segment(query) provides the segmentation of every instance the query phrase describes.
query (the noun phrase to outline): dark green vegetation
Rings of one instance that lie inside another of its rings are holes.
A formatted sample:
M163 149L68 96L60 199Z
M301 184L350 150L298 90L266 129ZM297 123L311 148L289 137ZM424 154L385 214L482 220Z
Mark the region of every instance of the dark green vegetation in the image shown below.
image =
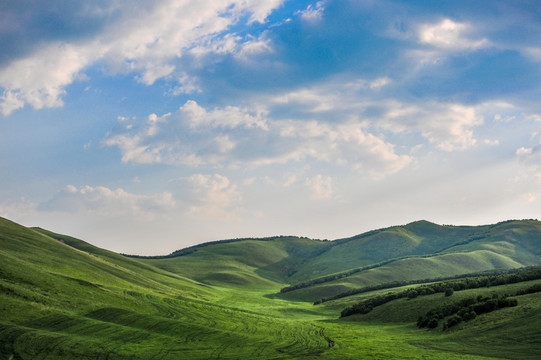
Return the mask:
M355 314L365 314L370 312L374 307L379 306L394 300L402 298L407 298L411 299L420 296L442 293L447 297L451 296L457 291L510 284L535 280L541 280L541 267L530 269L526 268L518 271L514 271L508 274L485 276L478 276L466 277L459 280L447 281L438 282L420 286L399 292L390 293L384 296L376 296L360 302L343 310L341 314L342 317L349 316ZM523 293L532 293L537 287L525 289Z
M513 221L480 227L441 226L424 221L374 231L347 239L324 241L295 237L226 240L199 245L159 257L128 257L95 247L83 241L37 228L31 229L0 218L0 359L94 358L99 359L158 359L321 358L325 359L392 358L470 359L479 358L539 358L541 353L541 293L536 292L541 283L538 277L523 277L538 270L506 271L541 264L541 224L535 220ZM374 307L368 312L338 319L342 310L356 304L387 296L389 292L410 295L400 296ZM462 275L477 272L477 279L491 278L490 286L467 287L453 286L468 281ZM443 283L454 292L448 296L440 291L430 292L441 278L454 278ZM500 310L484 313L480 306L493 307L495 301ZM416 326L422 317L429 318L422 330ZM506 277L519 277L517 281L496 282ZM315 306L311 302L326 298L325 303ZM514 306L502 307L505 301Z

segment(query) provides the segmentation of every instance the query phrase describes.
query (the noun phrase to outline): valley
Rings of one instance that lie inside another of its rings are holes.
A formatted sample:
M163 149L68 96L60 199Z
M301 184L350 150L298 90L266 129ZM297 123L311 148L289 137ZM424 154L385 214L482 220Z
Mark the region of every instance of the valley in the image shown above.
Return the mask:
M343 309L379 296L397 294L431 284L459 282L463 279L492 279L535 271L541 264L541 223L534 220L509 221L486 226L443 226L424 221L369 232L345 239L326 241L290 236L281 236L259 239L234 239L202 244L159 257L128 256L101 249L79 239L38 228L28 228L0 217L0 357L8 359L297 359L423 359L479 359L498 358L533 359L541 357L541 292L521 293L541 282L538 278L468 289L458 289L450 296L440 293L398 298L375 307L367 313L341 317ZM438 327L418 329L417 319L431 309L470 298L493 297L517 299L516 306L496 310L444 330L442 318ZM362 292L357 290L383 284L395 285ZM336 296L351 291L351 296Z

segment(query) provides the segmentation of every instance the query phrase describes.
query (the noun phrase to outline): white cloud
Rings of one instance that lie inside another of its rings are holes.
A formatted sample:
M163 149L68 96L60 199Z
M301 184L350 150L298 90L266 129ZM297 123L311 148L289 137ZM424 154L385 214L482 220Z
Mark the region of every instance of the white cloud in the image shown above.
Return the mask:
M249 22L263 22L270 12L281 4L282 0L259 1L251 0L230 0L217 2L210 0L184 1L162 0L137 7L130 3L123 4L120 1L116 10L119 14L116 22L105 27L103 31L90 40L76 40L63 42L47 43L25 57L13 61L0 69L0 85L4 90L0 106L3 114L7 115L27 103L37 109L62 106L66 87L81 77L81 71L100 60L109 65L107 71L112 72L135 73L138 80L147 85L152 84L158 79L171 75L176 69L176 61L187 51L205 42L212 42L216 39L232 39L231 43L236 43L235 36L226 33L231 25L235 24L245 15L251 14ZM248 40L244 54L262 49L264 44L256 44L252 38ZM189 86L179 91L193 91L194 87ZM228 49L211 49L219 53Z
M499 140L495 139L484 139L483 142L484 144L492 146L498 145L500 144Z
M521 49L521 50L524 55L525 53L525 56L537 62L541 62L541 48L537 47L527 47L523 49Z
M58 192L48 201L39 205L37 209L41 211L80 212L94 212L102 216L113 216L134 215L147 218L152 217L161 212L173 209L175 206L175 201L171 193L167 192L154 195L142 195L130 193L120 188L114 190L101 186L94 187L86 185L79 188L72 185L68 185L62 190Z
M242 40L242 37L234 34L228 34L221 38L216 38L211 36L207 38L204 42L201 42L196 46L190 49L189 53L197 57L201 57L211 53L224 55L238 52L239 44Z
M240 46L236 56L241 59L248 60L254 56L271 53L273 49L271 45L271 41L266 35L266 33L262 33L258 38L250 37Z
M446 151L465 150L475 145L478 142L473 133L473 128L482 124L484 120L478 109L474 106L469 106L453 103L441 103L433 102L417 105L406 104L395 101L387 101L382 104L386 110L385 114L381 118L381 124L387 129L391 131L398 132L419 131L428 141L440 149Z
M455 22L449 19L444 19L437 24L424 24L419 26L418 33L419 41L437 48L449 50L474 50L483 47L489 46L490 42L485 38L476 40L467 37L468 33L474 32L472 25Z
M535 171L538 169L541 169L541 145L531 147L522 147L516 150L516 155L520 162Z
M227 135L220 135L222 136L218 136L214 139L218 147L219 152L224 153L231 151L236 145L237 144L229 139L231 138Z
M215 127L220 127L233 129L241 126L248 128L260 128L264 130L268 130L265 117L267 111L261 110L252 111L245 108L241 108L234 106L228 106L222 109L218 108L208 111L192 100L188 100L179 110L179 116L187 121L192 129L206 126Z
M284 187L288 187L292 185L296 182L297 182L297 176L294 174L290 174L292 175L287 176L283 184Z
M118 122L121 126L119 127L127 132L109 136L101 142L106 146L117 146L121 151L123 162L152 163L159 163L163 161L161 153L171 147L161 143L151 145L147 143L148 139L155 137L160 131L160 125L167 123L171 114L168 113L160 117L153 113L147 117L147 120L141 129L133 127L133 123L123 125L128 119L124 117L119 117ZM128 134L131 132L135 132L135 134Z
M3 201L0 205L0 216L11 219L17 219L26 216L35 212L36 210L36 204L29 201L23 197L17 201Z
M326 162L341 165L349 165L367 171L372 177L377 178L397 172L409 164L413 160L410 156L397 154L393 145L363 129L363 124L353 121L341 124L332 124L313 121L296 121L290 120L277 123L281 136L294 138L299 145L294 152L289 154L290 158L298 160L310 157Z
M520 158L524 158L531 155L533 153L533 149L532 148L528 148L522 147L518 149L517 148L516 155Z
M392 81L390 78L386 77L381 77L383 78L379 78L372 81L369 86L371 90L372 89L378 89L391 83Z
M322 84L270 96L253 97L245 100L241 105L207 108L190 99L173 114L152 115L139 126L135 120L119 120L119 126L103 141L103 145L119 147L124 162L155 163L195 166L209 165L217 167L264 166L313 160L338 166L349 166L365 173L376 179L398 172L414 162L413 154L418 155L418 150L429 151L432 147L447 152L468 150L479 144L498 145L498 140L485 136L478 138L475 129L481 129L485 118L492 119L497 115L509 117L522 112L509 103L494 102L475 105L441 102L408 103L390 99L373 98L375 82L379 86L390 81L386 77L371 82L361 79L335 79Z
M474 137L472 128L483 123L483 118L476 113L475 108L458 104L446 104L437 106L442 110L435 113L432 118L429 114L420 125L423 135L432 143L436 143L439 148L446 151L460 150L464 150L473 146L477 141Z
M323 85L300 89L279 95L271 99L271 103L277 106L288 106L297 110L296 116L326 119L324 123L337 122L338 118L342 124L356 122L365 128L364 133L370 128L377 128L396 133L413 133L418 132L432 144L442 150L446 151L465 150L475 145L477 141L472 130L484 122L483 113L489 108L507 109L509 104L501 103L481 104L477 106L471 106L455 103L427 102L418 104L401 102L397 100L389 99L374 100L370 90L391 82L389 78L380 78L369 83L361 79L354 81L350 79L343 81L330 81ZM325 132L330 131L320 126L315 128L305 121L303 132L310 134L314 131ZM283 135L287 135L290 130L288 126L283 126L281 130ZM377 109L376 115L362 115L371 109Z
M171 94L173 95L188 94L201 93L202 91L197 78L188 76L186 73L182 73L178 80L179 85L175 87L171 90Z
M218 174L210 175L194 174L186 180L191 187L191 191L196 203L199 204L190 207L190 213L194 216L207 220L224 221L234 220L237 218L236 211L238 211L236 205L240 202L241 198L240 194L237 189L236 185L232 184L227 177Z
M153 115L142 125L127 129L123 120L121 126L104 140L104 145L119 147L124 162L155 163L194 165L213 164L223 166L283 164L311 159L340 166L348 165L368 173L375 178L395 173L412 163L413 159L408 153L408 149L422 144L405 141L400 148L406 150L401 154L396 150L397 146L375 131L380 131L415 136L419 134L430 144L443 151L461 151L469 149L479 143L496 144L495 141L478 140L473 130L484 123L484 115L489 115L489 108L500 113L510 105L487 104L473 105L432 102L413 104L385 99L372 100L370 82L360 79L348 81L334 81L273 96L249 99L250 106L229 106L207 109L192 100L187 101L176 113L161 116ZM391 80L383 78L375 80L379 86Z
M529 192L524 194L523 195L523 199L528 203L532 203L536 202L538 198L538 194L536 193Z
M328 176L323 176L319 174L310 179L307 179L305 185L311 190L313 199L321 200L322 199L329 199L333 196L332 178Z
M7 115L21 107L26 103L37 109L62 106L63 102L61 98L65 93L64 87L77 80L77 74L85 67L100 56L99 52L95 53L91 50L91 46L66 44L62 43L53 43L46 47L41 48L30 57L19 59L4 67L0 71L0 86L5 89L1 105L3 115Z
M215 54L224 55L231 54L236 58L244 61L248 61L252 58L259 55L273 52L271 41L264 32L258 38L249 35L244 38L235 34L228 34L221 38L210 37L189 50L190 54L198 58L199 67L205 66L204 57L210 54Z
M271 12L273 10L281 6L284 0L267 0L263 1L259 0L244 0L239 2L239 4L240 12L247 12L251 13L249 22L258 22L263 23Z
M309 22L315 22L321 20L323 13L325 9L325 5L326 1L319 1L314 5L312 4L308 5L308 6L305 10L296 12L296 14L300 14L301 18L306 21Z
M3 115L6 116L18 109L23 107L25 103L18 92L10 91L4 91L4 94L0 98L0 110Z

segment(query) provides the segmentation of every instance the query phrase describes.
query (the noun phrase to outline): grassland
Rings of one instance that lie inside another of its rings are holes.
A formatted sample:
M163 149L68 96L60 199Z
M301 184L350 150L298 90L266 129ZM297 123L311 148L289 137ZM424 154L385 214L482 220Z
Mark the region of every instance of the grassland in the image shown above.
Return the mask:
M336 243L289 237L262 240L248 239L204 246L180 256L151 259L131 258L98 248L78 239L40 229L29 229L0 217L0 359L286 359L294 358L343 359L402 359L406 358L455 359L516 358L541 357L539 330L541 310L538 294L523 295L517 308L503 310L497 315L490 314L446 332L440 329L420 330L414 325L419 309L441 302L442 295L392 302L369 314L339 320L340 311L351 303L378 293L373 292L337 300L314 306L310 302L281 298L277 293L296 279L309 279L314 274L329 274L318 270L318 264L327 263L338 246L364 241L387 230L340 241ZM392 254L407 257L395 262L410 260L433 248L441 249L460 242L464 254L486 251L504 256L520 265L533 263L540 239L536 223L527 222L524 229L516 224L502 224L504 236L488 227L474 231L469 227L453 229L468 235L439 239L429 246L429 235L420 235L419 225L426 233L442 231L440 226L428 223L415 224L407 228L410 249ZM477 292L509 291L524 284L513 284L503 288L478 289ZM470 240L478 230L495 237ZM448 249L432 254L437 258L454 254ZM374 256L364 263L386 260L383 255ZM493 346L493 352L481 352L485 346ZM362 261L335 268L361 265ZM413 250L423 243L427 250ZM457 291L452 297L463 296ZM483 240L478 246L471 243ZM508 244L513 244L513 255ZM515 337L504 337L511 332Z

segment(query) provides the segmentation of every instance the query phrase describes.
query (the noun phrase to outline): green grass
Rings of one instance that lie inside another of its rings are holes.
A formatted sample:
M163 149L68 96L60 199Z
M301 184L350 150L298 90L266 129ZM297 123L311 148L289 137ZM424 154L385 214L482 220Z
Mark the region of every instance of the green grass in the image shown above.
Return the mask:
M518 306L499 310L486 314L479 315L476 319L463 323L444 331L441 322L438 328L431 330L421 329L415 330L419 337L411 343L430 349L452 351L459 351L467 354L492 356L501 358L534 359L541 357L541 330L539 326L541 319L541 293L532 294L512 297L518 300ZM453 295L448 297L441 293L409 299L405 298L398 299L377 307L367 314L357 314L342 319L341 321L375 324L402 324L407 327L413 327L418 317L425 314L428 310L477 296L491 297L497 295L512 294L536 284L541 284L540 280L461 291L455 291ZM340 299L324 306L328 308L338 308L351 305L351 299L346 300ZM385 291L379 291L356 297L357 301L386 293Z
M333 301L317 306L307 302L280 298L276 294L296 273L307 269L303 276L312 276L317 262L325 257L331 258L331 247L342 246L301 238L278 238L266 241L246 240L204 246L187 255L157 259L128 258L96 247L77 239L39 229L30 229L0 218L0 359L159 359L360 359L479 359L508 357L512 354L539 356L540 297L536 294L522 296L518 307L487 314L448 332L419 330L411 319L419 310L441 301L441 296L418 298L420 302L388 303L387 311L365 315L373 317L338 320L341 309L359 298L378 294L373 292ZM436 257L447 259L450 267L464 264L453 256L469 255L481 267L494 265L494 259L509 259L510 246L485 241L482 248L468 248L466 254L441 254ZM511 224L504 224L505 239L497 240L511 246L524 260L535 251L537 224L529 224L524 231ZM402 231L408 236L411 250L429 241L416 226L433 235L446 230L433 224L422 222L389 231L398 237ZM434 265L426 258L425 266L411 266L426 278ZM492 346L494 350L482 353L483 346ZM359 238L341 243L353 245ZM456 291L452 298L457 299L463 294ZM495 287L478 291L500 291ZM392 274L405 267L387 270ZM517 335L506 339L507 331ZM495 246L498 251L489 250L488 245Z
M333 296L352 289L384 283L402 280L411 280L453 276L495 269L508 269L522 267L523 265L506 256L486 250L478 250L469 252L446 254L427 257L408 258L394 261L379 267L358 272L347 277L280 294L281 298L300 301L314 301L324 298Z

